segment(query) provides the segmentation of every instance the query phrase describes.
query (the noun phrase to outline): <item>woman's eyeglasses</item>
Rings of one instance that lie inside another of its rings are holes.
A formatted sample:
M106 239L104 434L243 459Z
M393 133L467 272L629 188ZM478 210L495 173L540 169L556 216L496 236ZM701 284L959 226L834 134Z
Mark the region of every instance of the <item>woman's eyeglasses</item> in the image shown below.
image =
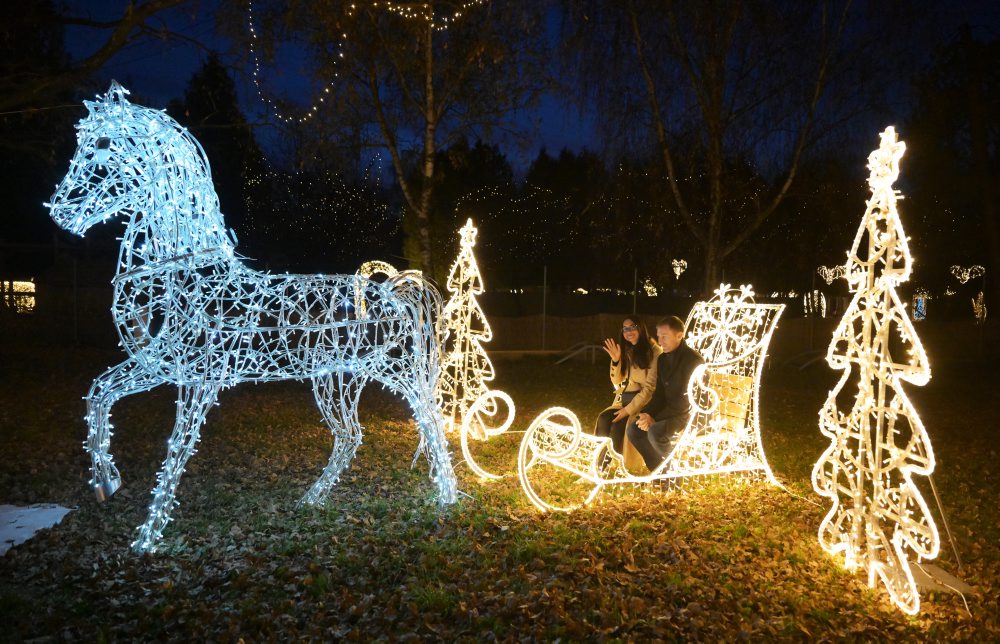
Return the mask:
M636 331L640 330L638 325L627 325L622 327L622 333L627 332Z

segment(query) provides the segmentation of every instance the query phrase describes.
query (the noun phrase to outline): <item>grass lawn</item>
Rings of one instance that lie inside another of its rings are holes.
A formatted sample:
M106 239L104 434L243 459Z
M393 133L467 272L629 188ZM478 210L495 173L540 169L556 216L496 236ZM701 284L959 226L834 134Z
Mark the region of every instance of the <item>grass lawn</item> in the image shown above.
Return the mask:
M939 461L935 479L963 562L959 570L925 478L918 479L942 534L942 553L936 563L975 587L966 607L959 595L923 593L921 614L910 618L893 607L881 586L868 590L864 574L847 573L817 545L816 531L827 507L808 482L812 465L828 443L818 432L817 413L836 377L823 363L804 371L773 364L766 372L761 396L763 440L771 465L788 489L721 479L684 492L618 491L573 514L542 515L524 498L515 476L485 485L456 461L462 500L439 511L424 460L409 469L418 437L405 405L373 386L362 398L365 445L324 508L296 508L296 502L319 475L332 443L305 383L246 384L222 394L179 487L179 504L157 555L135 556L128 549L145 512L172 423L175 391L166 387L125 399L115 407L113 448L125 485L108 503L98 505L88 487L89 459L83 451L85 395L93 377L121 358L114 352L6 347L0 356L0 504L59 503L77 508L60 524L0 557L0 639L241 639L615 639L809 639L1000 640L1000 526L995 397L1000 375L985 366L935 366L930 385L907 389L926 425ZM497 360L497 387L511 394L519 408L514 430L524 430L537 413L552 405L570 406L587 426L611 397L604 361L553 366L549 360ZM509 434L484 447L484 461L496 470L514 471L520 434Z

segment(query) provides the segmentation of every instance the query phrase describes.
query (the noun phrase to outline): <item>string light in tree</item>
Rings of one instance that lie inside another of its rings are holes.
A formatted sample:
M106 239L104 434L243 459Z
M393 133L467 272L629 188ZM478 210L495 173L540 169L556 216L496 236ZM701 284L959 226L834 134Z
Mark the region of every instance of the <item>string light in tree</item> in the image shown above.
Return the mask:
M687 268L687 264L686 260L682 259L673 259L671 263L673 272L675 275L675 279L679 279L680 276L685 272Z
M356 404L365 385L373 380L401 395L412 407L441 504L456 501L456 482L433 389L439 373L439 350L433 316L440 306L440 295L417 274L403 273L382 284L354 275L273 275L248 269L235 252L235 239L225 225L202 148L192 136L165 113L130 104L122 87L113 82L106 96L85 103L89 113L78 125L78 148L48 207L55 223L80 236L92 226L119 216L126 218L114 287L112 314L127 359L96 378L87 396L88 451L92 460L92 486L100 500L112 496L122 483L110 451L112 405L122 398L166 383L177 386L176 419L146 520L131 547L138 552L154 551L176 505L176 488L199 439L200 429L221 390L241 383L310 378L317 405L335 437L333 452L321 475L302 502L321 505L362 442ZM358 316L352 302L359 288L368 306L364 317Z
M943 293L947 296L952 296L956 294L957 292L949 286L948 285Z
M960 283L965 284L971 279L985 275L985 268L980 265L973 265L969 267L963 267L956 265L954 265L949 268L951 273Z
M308 122L318 113L335 87L340 72L334 71L331 78L322 89L319 98L300 116L294 116L283 113L275 102L266 96L261 85L261 65L258 55L257 29L254 20L253 3L248 1L247 6L249 35L249 51L253 65L252 75L255 88L261 100L270 108L277 119L287 124ZM385 1L366 3L373 9L381 9L406 19L417 19L431 22L435 31L445 30L459 20L469 8L483 4L489 0L468 0L442 15L435 14L434 5L430 3L389 2ZM348 39L348 35L342 32L336 44L336 50L332 62L335 71L345 56L344 46ZM360 3L352 3L346 6L346 15L352 18Z
M818 530L820 545L831 555L843 556L846 568L866 570L870 587L881 581L895 604L906 613L916 614L921 601L911 570L911 561L937 557L941 545L937 528L912 476L929 476L936 466L930 440L918 415L902 387L904 382L923 386L930 377L929 361L895 288L910 277L911 257L897 209L898 196L893 187L905 147L891 126L882 133L880 147L868 157L870 198L847 261L847 279L854 296L830 343L826 359L831 367L844 373L819 413L819 428L832 442L813 468L812 480L815 491L833 503ZM840 395L849 384L858 391L854 396ZM838 406L838 398L852 407L843 411Z

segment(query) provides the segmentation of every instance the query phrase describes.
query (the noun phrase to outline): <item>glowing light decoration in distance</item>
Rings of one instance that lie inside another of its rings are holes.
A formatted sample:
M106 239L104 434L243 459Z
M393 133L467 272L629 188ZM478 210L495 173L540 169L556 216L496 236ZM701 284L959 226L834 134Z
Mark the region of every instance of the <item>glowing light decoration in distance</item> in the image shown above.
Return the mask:
M983 291L980 291L975 298L972 298L973 311L977 322L977 324L983 324L987 316L987 308L984 302L984 295Z
M643 290L646 296L652 297L656 297L658 294L658 290L656 286L650 279L645 279L642 285Z
M34 313L36 306L36 284L32 281L23 281L13 280L11 281L0 281L0 303L6 308L18 314L25 314Z
M606 485L641 484L700 475L733 474L764 478L777 485L760 440L759 413L759 389L763 362L778 319L785 308L784 304L756 304L749 284L734 290L723 283L712 300L696 304L688 318L686 341L706 359L696 370L688 383L688 393L693 409L691 417L662 464L648 476L635 476L627 471L621 457L612 449L610 438L583 433L578 418L571 410L560 407L549 408L535 419L522 439L518 459L518 475L526 496L538 509L568 511L592 501ZM546 497L545 488L536 486L532 476L543 468L554 468L570 474L591 487L581 502L568 502Z
M827 302L825 294L818 290L814 290L810 293L803 294L803 308L806 317L818 316L825 318L827 311Z
M927 311L927 302L933 298L929 290L923 287L919 287L914 292L912 299L912 307L911 314L914 321L921 321L926 319Z
M833 504L818 529L819 544L832 555L843 556L845 568L866 570L871 588L880 580L894 603L906 613L916 614L921 600L911 570L911 561L937 557L940 545L939 534L927 506L912 479L914 475L928 476L936 466L932 448L923 424L902 387L904 382L923 386L930 377L929 361L895 288L910 277L912 260L897 209L898 194L893 187L905 147L891 126L880 135L880 147L868 156L870 199L847 260L847 279L854 296L829 345L827 360L831 367L844 373L819 413L819 430L832 441L813 469L813 488ZM837 399L852 406L841 411Z
M113 289L112 315L127 358L96 379L87 396L88 451L92 460L92 486L101 500L118 490L122 480L110 452L112 405L120 399L165 384L177 385L176 420L146 519L132 547L138 552L154 551L170 518L180 477L197 444L201 427L220 390L242 383L310 378L317 405L334 436L334 448L325 468L302 502L321 505L362 442L356 404L364 385L373 380L400 394L413 408L440 503L454 503L458 490L433 389L439 372L439 352L434 323L441 296L417 274L403 273L381 284L356 275L273 275L252 270L241 262L222 217L206 157L197 141L165 113L129 103L124 88L113 82L106 96L85 104L89 113L78 125L78 148L48 207L55 223L80 236L92 226L122 215L126 222ZM366 315L358 317L353 302L359 288L367 304Z
M823 266L818 266L817 271L818 275L824 280L827 285L831 285L834 280L846 276L846 268L843 264L831 267Z
M675 279L679 279L680 275L685 272L687 268L687 264L686 260L682 259L673 259L671 263L673 271L675 275Z
M956 265L954 265L949 268L951 273L960 283L965 284L971 279L985 275L985 268L980 265L975 265L968 267L963 267Z

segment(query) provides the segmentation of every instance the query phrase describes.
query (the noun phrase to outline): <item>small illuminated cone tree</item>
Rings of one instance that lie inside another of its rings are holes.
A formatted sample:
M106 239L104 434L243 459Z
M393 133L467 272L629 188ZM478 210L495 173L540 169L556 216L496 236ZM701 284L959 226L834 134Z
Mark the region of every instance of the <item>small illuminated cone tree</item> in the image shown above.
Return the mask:
M477 231L470 218L461 230L461 247L459 255L450 270L446 286L451 297L442 311L441 328L447 331L447 336L442 343L441 373L437 388L438 401L448 429L453 430L460 426L464 417L477 398L488 391L487 382L492 381L495 375L493 366L481 344L492 340L492 331L476 298L484 292L483 282L473 251L476 241Z
M925 385L931 375L927 358L895 288L909 278L911 258L896 207L898 196L893 187L905 146L891 126L881 134L881 146L869 156L871 198L847 261L847 280L855 296L835 332L827 354L829 365L844 372L819 414L820 429L832 442L813 469L813 489L833 502L818 531L820 545L831 554L843 554L847 569L866 569L870 586L880 579L899 608L912 615L919 611L919 595L911 570L911 561L937 557L940 545L939 534L925 502L911 477L930 474L934 468L934 455L924 427L901 384Z

